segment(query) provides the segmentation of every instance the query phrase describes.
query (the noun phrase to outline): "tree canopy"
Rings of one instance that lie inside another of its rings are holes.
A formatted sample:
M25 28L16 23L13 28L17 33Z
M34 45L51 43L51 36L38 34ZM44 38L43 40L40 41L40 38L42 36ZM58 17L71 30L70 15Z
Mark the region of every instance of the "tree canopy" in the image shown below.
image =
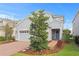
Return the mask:
M32 13L32 14L29 18L32 22L30 26L30 31L31 37L30 35L31 44L32 45L30 45L33 50L41 50L49 48L48 47L48 43L47 39L48 35L47 36L48 33L46 31L48 27L48 25L46 21L50 18L46 16L45 15L44 10L39 10L37 11Z

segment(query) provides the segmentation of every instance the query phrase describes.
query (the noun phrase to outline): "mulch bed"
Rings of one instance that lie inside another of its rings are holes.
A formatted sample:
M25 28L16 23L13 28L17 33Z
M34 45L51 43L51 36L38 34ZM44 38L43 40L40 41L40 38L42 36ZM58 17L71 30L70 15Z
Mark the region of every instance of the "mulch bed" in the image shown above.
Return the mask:
M56 53L60 51L64 46L65 42L60 40L59 40L54 48L52 49L48 48L50 49L40 50L42 51L36 51L29 49L27 49L23 51L20 52L25 53L29 55L47 55ZM50 42L49 41L49 43L50 43Z

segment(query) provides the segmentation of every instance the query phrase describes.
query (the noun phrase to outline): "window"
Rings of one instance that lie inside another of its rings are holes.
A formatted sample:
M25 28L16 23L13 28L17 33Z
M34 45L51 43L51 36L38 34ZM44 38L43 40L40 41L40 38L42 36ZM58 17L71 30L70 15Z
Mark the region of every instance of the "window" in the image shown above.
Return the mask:
M26 30L21 30L20 33L28 33L30 31Z

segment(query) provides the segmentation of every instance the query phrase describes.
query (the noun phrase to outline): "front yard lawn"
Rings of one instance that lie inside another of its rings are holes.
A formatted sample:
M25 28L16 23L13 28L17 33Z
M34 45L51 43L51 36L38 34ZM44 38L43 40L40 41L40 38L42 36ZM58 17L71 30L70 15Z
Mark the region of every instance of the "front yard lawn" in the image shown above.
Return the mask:
M77 46L73 41L72 43L65 45L63 49L57 53L56 52L56 56L79 56L79 46Z
M73 41L72 43L66 44L63 49L62 49L57 53L46 55L47 56L79 56L79 46L77 46ZM27 54L19 52L20 53L17 53L13 56L29 56Z
M14 55L12 56L30 56L24 53L19 52Z

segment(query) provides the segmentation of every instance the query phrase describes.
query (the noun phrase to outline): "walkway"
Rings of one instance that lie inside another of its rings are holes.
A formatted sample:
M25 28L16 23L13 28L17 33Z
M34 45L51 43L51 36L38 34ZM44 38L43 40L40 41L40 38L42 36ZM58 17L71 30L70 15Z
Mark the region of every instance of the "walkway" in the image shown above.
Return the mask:
M56 40L52 40L48 45L50 49L53 49L56 45L58 41Z

